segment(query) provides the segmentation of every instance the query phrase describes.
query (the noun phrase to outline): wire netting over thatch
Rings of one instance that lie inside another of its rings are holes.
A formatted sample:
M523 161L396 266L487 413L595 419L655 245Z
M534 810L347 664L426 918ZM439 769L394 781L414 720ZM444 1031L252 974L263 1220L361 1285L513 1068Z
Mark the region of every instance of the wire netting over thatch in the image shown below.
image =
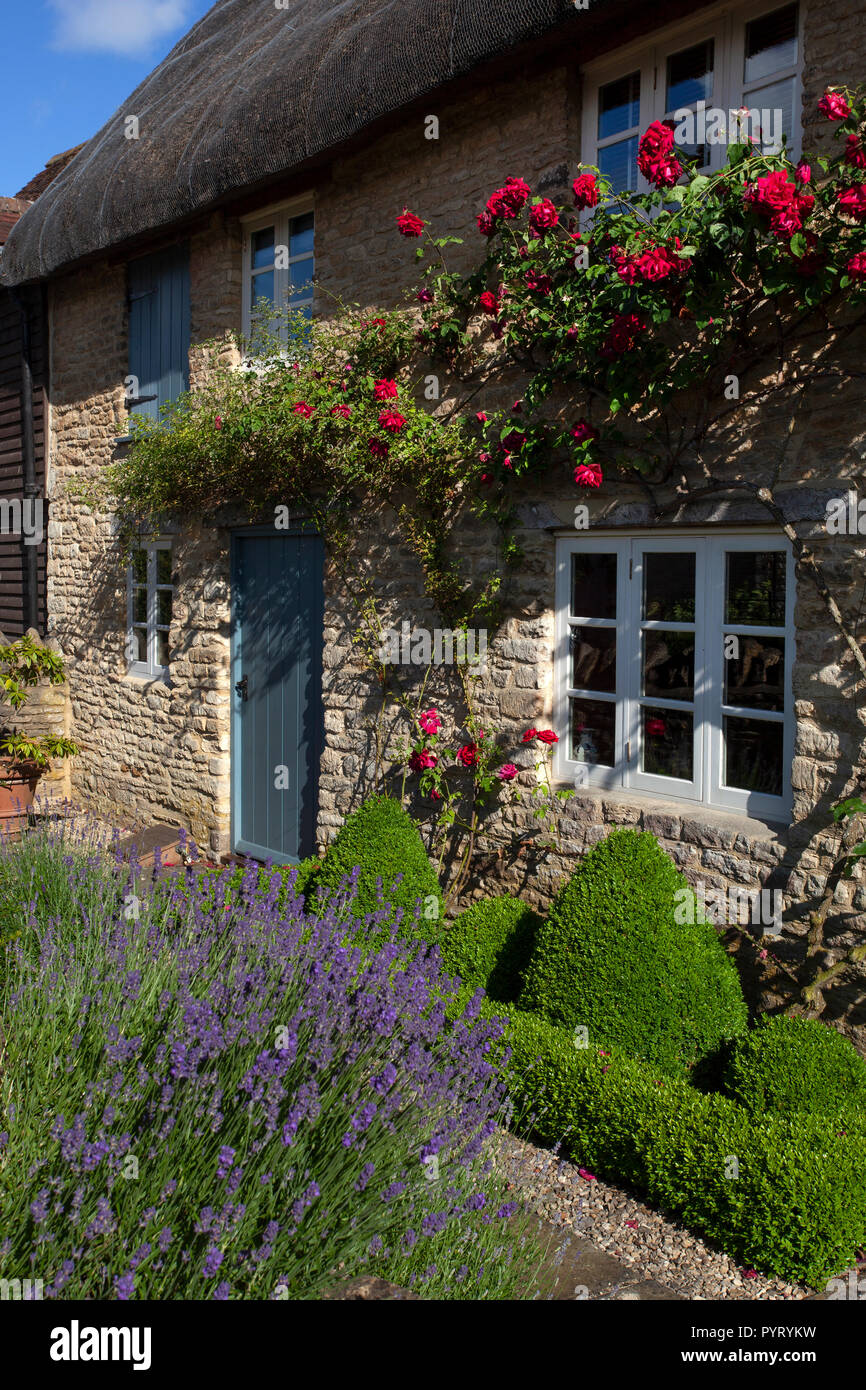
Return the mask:
M287 171L359 132L364 126L515 45L538 36L566 19L575 34L586 17L570 0L286 0L282 9L272 0L219 0L73 159L16 227L3 252L3 279L12 284L41 277L93 253L170 224L232 192ZM126 138L125 117L138 117L139 139ZM593 10L604 0L590 0Z

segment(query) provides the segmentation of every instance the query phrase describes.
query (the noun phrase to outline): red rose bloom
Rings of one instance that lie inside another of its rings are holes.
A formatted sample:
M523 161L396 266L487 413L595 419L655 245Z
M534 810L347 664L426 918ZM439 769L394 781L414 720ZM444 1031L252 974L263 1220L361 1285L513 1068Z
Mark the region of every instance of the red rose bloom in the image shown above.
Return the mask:
M374 395L376 399L381 401L396 398L398 394L398 389L395 381L387 379L379 379L374 382Z
M858 168L866 168L866 153L857 135L851 133L847 138L844 159L846 163Z
M537 732L535 728L531 728L524 732L522 738L522 742L525 744L534 740L537 735Z
M490 212L485 210L477 218L477 224L480 233L489 238L493 235L496 229L496 220Z
M599 198L598 185L595 176L589 173L582 173L574 181L573 186L574 204L580 210L594 207L598 204Z
M390 446L387 441L379 440L374 438L369 440L369 450L372 455L376 457L384 457L388 455Z
M529 289L545 295L551 294L552 289L552 281L550 276L546 274L538 274L532 270L525 273L525 281Z
M845 98L839 93L828 90L818 103L818 110L830 121L844 120L850 113L850 108Z
M486 412L480 411L476 413L476 419L480 422L486 422L488 418Z
M218 414L215 418L215 428L220 431L222 427L222 418Z
M518 768L513 764L507 763L500 766L495 775L502 781L511 781L518 775Z
M640 141L637 165L642 175L657 188L671 187L681 177L683 170L676 156L671 154L674 143L674 133L672 127L657 121L651 124Z
M332 415L338 415L348 419L351 415L351 407L347 404L341 403L332 407L331 412Z
M531 195L531 190L522 178L509 177L504 186L496 191L488 200L486 208L491 217L496 218L513 219L517 216Z
M603 475L601 467L596 461L579 465L574 472L574 481L578 486L599 488L603 480Z
M418 773L436 766L438 759L436 754L427 749L413 751L409 759L409 765L412 771Z
M437 734L442 723L442 720L435 708L431 707L419 716L419 724L423 731L428 734L433 735Z
M428 303L432 302L434 297L432 291L427 287L423 287L418 293L416 297L417 301L423 303Z
M587 440L593 440L599 437L598 431L588 423L585 419L581 418L570 432L576 443L579 444Z
M402 213L397 219L397 226L401 234L408 238L417 238L423 235L425 223L414 214L410 212L405 206Z
M860 220L866 215L866 183L852 186L839 196L838 203L839 208L853 218Z
M395 433L399 432L406 423L406 418L400 413L392 409L382 410L378 417L378 422L381 427Z
M846 268L847 272L853 279L862 280L866 280L866 252L858 252L848 262Z
M633 284L637 277L637 264L635 258L623 252L619 245L612 245L609 254L609 258L618 275L625 283Z
M479 304L482 310L487 314L496 315L499 309L499 303L496 296L493 292L488 290L483 292L480 296L479 300Z
M559 738L554 731L547 729L549 730L538 731L537 736L538 739L547 745L552 745L558 742Z
M459 748L457 755L457 761L467 768L474 766L478 760L478 751L476 743L471 743Z
M800 161L795 171L795 178L798 183L805 184L811 181L811 166L804 161Z
M625 315L616 313L605 340L600 350L600 356L607 358L612 358L620 356L634 347L638 336L645 326L637 314L633 313Z
M687 266L687 262L681 258L674 256L664 247L653 247L643 252L636 262L636 269L640 277L647 282L656 283L678 273Z
M305 402L299 402L293 408L294 412L301 415L307 419L311 417L315 409Z
M665 734L666 730L666 725L663 719L657 718L647 718L645 726L647 735L652 736L661 736Z
M521 449L526 441L526 435L520 431L512 430L503 438L502 443L503 448L507 451L513 451Z
M550 199L543 198L541 202L532 206L529 213L529 224L535 232L542 234L557 225L559 220L557 209Z

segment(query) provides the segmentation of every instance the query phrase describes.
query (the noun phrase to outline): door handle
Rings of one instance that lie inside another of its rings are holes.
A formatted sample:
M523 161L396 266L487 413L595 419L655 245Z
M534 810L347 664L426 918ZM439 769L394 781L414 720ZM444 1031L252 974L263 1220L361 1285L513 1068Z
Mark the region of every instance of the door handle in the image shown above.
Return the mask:
M247 701L248 697L248 676L245 674L235 685L236 694L240 695L243 701Z

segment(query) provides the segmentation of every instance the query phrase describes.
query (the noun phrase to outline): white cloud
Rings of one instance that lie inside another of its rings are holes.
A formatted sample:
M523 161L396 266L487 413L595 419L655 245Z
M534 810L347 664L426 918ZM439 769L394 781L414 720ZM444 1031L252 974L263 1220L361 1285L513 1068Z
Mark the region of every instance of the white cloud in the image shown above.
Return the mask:
M58 17L58 27L51 46L65 50L107 52L128 57L145 56L158 41L187 27L191 6L190 0L48 0Z

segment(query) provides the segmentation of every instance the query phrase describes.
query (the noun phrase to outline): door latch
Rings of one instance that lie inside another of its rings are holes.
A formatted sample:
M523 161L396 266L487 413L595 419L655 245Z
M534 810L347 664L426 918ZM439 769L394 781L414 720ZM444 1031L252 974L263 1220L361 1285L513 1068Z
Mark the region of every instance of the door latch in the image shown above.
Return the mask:
M236 694L240 695L243 701L247 701L248 697L248 676L245 674L235 685Z

